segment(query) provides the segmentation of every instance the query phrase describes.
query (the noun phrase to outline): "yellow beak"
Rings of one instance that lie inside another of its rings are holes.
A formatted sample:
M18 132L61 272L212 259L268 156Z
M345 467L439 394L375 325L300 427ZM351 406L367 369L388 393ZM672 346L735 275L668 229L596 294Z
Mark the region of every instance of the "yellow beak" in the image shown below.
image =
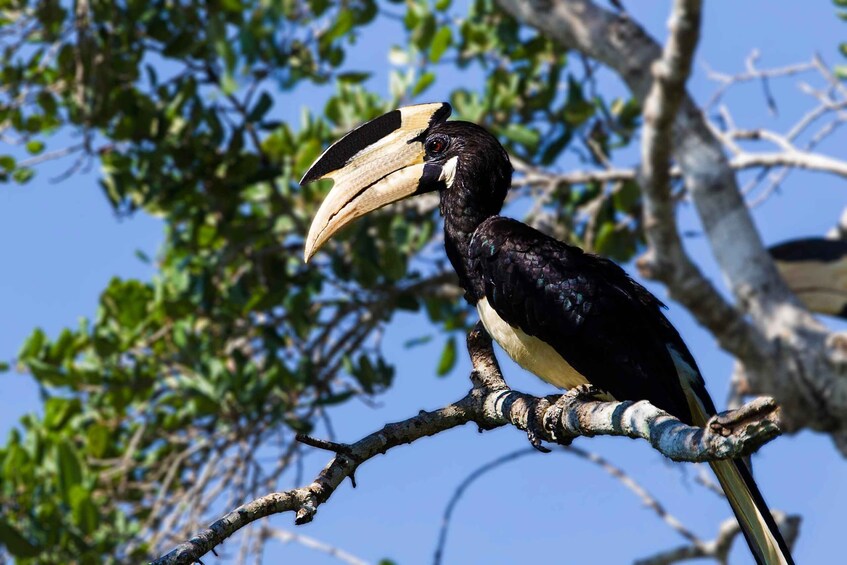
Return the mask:
M452 111L450 105L444 102L403 107L372 120L353 130L328 148L307 171L299 184L303 185L320 179L331 178L335 183L314 217L305 244L304 259L307 263L319 248L337 232L357 218L388 204L418 193L431 190L431 183L422 182L436 171L428 171L424 161L424 138L429 127L446 120Z

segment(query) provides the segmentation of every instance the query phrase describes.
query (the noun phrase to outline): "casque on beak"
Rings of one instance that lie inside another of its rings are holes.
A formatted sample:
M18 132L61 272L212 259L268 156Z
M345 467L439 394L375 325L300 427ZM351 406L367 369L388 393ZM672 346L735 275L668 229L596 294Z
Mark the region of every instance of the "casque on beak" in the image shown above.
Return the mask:
M424 164L424 142L427 130L436 124L445 121L452 111L448 103L433 103L403 107L376 118L353 130L328 148L315 162L300 181L301 186L325 178L334 180L334 185L320 207L312 223L305 244L304 259L307 263L317 250L334 234L357 218L388 204L413 195L434 190L442 173L440 166Z

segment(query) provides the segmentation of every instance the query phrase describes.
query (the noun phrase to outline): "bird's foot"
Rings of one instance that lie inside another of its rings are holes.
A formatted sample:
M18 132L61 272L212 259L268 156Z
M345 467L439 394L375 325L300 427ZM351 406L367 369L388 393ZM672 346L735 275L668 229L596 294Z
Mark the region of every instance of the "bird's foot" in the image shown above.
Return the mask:
M528 442L537 450L543 453L551 453L550 449L542 445L543 439L542 423L544 410L546 407L543 402L537 404L534 411L527 419L526 431Z
M607 392L591 384L584 384L570 389L565 393L554 399L547 399L553 402L545 417L543 424L548 433L552 435L557 442L562 445L570 445L575 437L564 437L556 431L559 429L559 423L565 415L570 413L573 409L576 401L611 401L615 399Z
M770 397L760 397L736 409L722 412L711 417L707 425L711 431L725 437L730 436L740 428L759 422L768 422L778 427L777 421L778 404Z
M565 394L561 396L558 402L562 402L566 403L576 399L583 400L587 400L608 401L613 399L609 393L591 384L583 384L568 390Z

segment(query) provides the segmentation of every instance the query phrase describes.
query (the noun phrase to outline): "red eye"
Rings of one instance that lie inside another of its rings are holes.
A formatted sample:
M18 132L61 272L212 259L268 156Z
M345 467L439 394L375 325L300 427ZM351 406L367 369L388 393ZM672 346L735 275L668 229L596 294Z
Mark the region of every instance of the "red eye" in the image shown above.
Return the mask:
M426 152L432 155L442 153L446 147L447 143L443 138L438 137L428 140L426 146Z

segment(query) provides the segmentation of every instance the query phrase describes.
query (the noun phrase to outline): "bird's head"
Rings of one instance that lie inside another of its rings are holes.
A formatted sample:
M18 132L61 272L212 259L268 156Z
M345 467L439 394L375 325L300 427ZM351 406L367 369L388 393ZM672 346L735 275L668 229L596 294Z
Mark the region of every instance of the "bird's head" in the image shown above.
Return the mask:
M446 102L403 107L372 120L353 130L328 148L304 175L301 185L329 177L335 183L315 216L306 239L304 258L307 262L331 236L357 218L388 204L415 195L438 190L442 192L442 203L447 195L463 193L462 202L472 203L478 212L493 216L500 211L511 180L512 168L507 154L495 137L476 124L458 121L447 122L452 109Z

